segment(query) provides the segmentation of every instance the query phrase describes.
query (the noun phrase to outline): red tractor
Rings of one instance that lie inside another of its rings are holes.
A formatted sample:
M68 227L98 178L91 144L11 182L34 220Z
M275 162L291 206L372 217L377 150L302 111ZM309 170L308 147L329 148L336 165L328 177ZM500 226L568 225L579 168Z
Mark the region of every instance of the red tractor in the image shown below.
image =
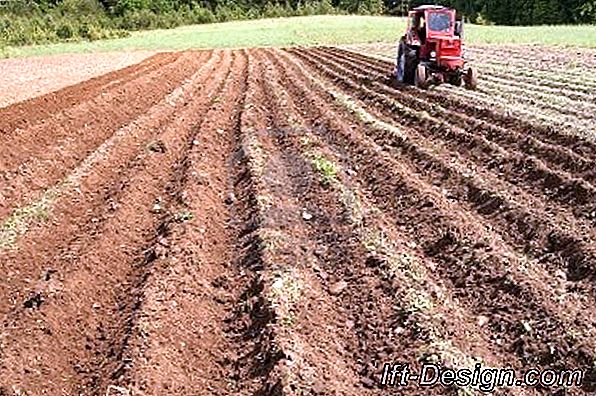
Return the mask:
M477 77L475 69L465 67L465 63L462 53L462 43L463 21L456 19L456 11L447 7L432 5L424 5L413 9L409 12L407 33L400 39L395 72L398 82L402 83L413 84L421 88L426 88L431 85L446 82L459 87L463 79L466 89L476 89L477 83Z

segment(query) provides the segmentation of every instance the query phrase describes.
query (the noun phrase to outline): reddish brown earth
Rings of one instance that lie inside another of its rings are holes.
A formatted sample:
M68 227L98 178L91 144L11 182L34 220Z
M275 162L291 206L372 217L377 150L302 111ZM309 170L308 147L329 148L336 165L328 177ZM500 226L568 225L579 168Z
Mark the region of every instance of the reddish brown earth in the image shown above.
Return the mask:
M393 84L386 76L391 62L338 48L287 49L221 50L160 54L128 67L0 110L0 395L434 395L480 394L479 390L439 386L423 390L411 385L397 390L378 385L383 362L408 362L413 369L432 361L451 368L473 367L476 362L492 367L586 370L582 388L498 388L494 394L533 395L583 395L596 393L596 143L554 125L468 100L445 89L422 91Z
M50 56L7 59L0 59L0 68L3 72L0 76L0 85L3 89L0 93L0 107L2 107L38 96L53 92L98 76L136 64L153 55L155 52L145 51L131 51L127 52L111 52L87 54L69 54Z

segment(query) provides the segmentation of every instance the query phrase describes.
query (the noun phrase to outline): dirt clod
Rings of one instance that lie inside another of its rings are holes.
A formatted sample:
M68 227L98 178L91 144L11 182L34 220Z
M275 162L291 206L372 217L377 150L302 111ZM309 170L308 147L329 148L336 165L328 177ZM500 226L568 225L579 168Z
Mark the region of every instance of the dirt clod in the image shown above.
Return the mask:
M38 292L32 292L34 293L30 293L29 297L24 301L24 306L27 308L31 309L35 308L36 309L40 308L42 304L44 301L42 294Z
M347 287L348 283L344 281L339 281L330 286L329 290L330 294L334 295L338 295L342 293Z

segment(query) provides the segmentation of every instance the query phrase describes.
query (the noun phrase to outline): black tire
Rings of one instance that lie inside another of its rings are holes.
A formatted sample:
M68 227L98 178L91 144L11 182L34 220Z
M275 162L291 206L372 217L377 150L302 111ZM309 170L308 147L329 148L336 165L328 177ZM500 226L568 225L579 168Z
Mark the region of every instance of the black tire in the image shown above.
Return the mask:
M399 83L410 84L414 84L415 80L416 68L418 64L417 53L415 49L411 49L405 42L405 37L402 37L399 42L396 63L395 73L396 79ZM400 62L403 62L403 75L400 75Z
M416 69L418 65L418 62L416 50L410 48L406 45L404 45L405 55L405 63L404 78L404 82L408 84L414 84L415 80Z
M449 77L447 80L448 83L455 86L460 87L462 83L462 77L461 73L457 72L449 76Z
M428 86L427 79L428 79L426 66L423 64L419 64L416 69L415 74L415 86L421 89L426 89Z
M400 83L405 83L405 70L401 70L402 68L405 69L405 63L404 50L405 44L402 39L399 43L398 47L398 51L396 61L396 78L399 84Z

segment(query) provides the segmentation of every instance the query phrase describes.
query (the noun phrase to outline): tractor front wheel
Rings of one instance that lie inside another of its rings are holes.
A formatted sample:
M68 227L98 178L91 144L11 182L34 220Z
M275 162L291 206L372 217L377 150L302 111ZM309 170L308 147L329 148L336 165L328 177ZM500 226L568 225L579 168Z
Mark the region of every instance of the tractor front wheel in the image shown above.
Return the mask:
M427 78L428 80L427 73L427 69L425 65L423 64L419 64L416 69L415 78L415 83L416 87L423 89L425 89L428 87Z
M469 68L464 76L464 78L465 88L469 90L476 90L478 85L477 78L477 73L475 69L473 68Z

